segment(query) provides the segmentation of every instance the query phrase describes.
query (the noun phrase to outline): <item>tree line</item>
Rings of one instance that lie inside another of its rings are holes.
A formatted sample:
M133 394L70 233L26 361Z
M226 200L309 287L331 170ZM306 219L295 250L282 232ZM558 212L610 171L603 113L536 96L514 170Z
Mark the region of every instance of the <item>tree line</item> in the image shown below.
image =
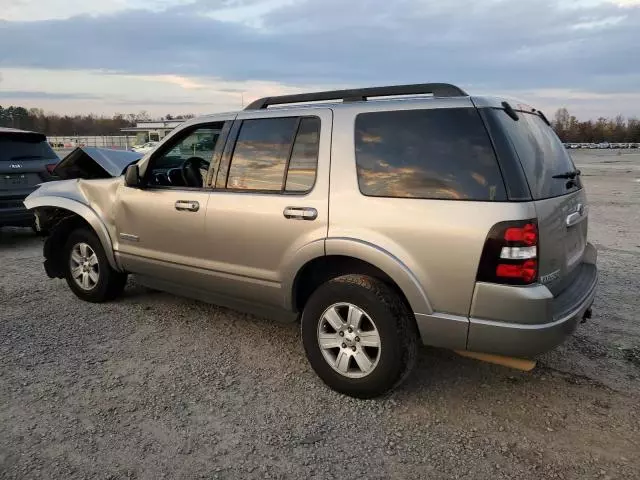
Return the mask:
M562 141L566 143L599 143L603 142L616 143L640 143L640 120L634 117L626 119L621 114L612 119L601 117L596 120L579 121L575 116L571 115L566 108L561 108L556 111L552 125L554 129Z
M34 108L28 109L18 106L10 106L6 108L0 107L0 127L9 127L40 132L50 136L97 136L120 135L122 128L135 126L136 122L152 119L147 112L116 114L110 117L90 114L86 115L60 115L53 113L45 113L42 109ZM619 143L640 143L640 120L636 117L625 119L621 114L612 119L601 117L596 120L580 121L565 108L560 108L554 115L552 126L562 141L568 143L598 143L602 142ZM194 114L176 115L169 114L159 120L176 120L192 118Z
M121 129L135 126L136 122L153 120L148 113L144 111L138 113L116 114L110 117L91 114L83 115L61 115L53 113L45 113L42 109L34 108L27 109L19 106L10 106L5 108L0 105L0 127L8 127L39 132L49 136L101 136L122 135ZM170 114L160 120L178 120L192 118L192 114L174 116Z

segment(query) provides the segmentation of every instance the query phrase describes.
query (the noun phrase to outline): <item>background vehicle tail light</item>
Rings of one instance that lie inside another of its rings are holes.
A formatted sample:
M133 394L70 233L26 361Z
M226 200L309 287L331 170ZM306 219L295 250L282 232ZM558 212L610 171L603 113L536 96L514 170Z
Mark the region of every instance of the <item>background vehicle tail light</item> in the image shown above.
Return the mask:
M479 266L477 276L477 281L514 285L528 285L536 282L538 278L538 245L539 239L537 222L534 218L530 220L500 222L492 227L486 239Z
M46 168L49 174L53 174L53 172L57 164L48 164L47 163Z

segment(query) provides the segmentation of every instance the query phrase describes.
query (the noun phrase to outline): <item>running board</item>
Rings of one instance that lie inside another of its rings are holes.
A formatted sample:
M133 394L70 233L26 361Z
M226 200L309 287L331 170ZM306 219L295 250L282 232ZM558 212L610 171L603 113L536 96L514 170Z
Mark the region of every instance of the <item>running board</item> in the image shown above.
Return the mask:
M495 364L524 371L531 371L536 365L536 361L532 360L498 355L485 353L474 352L463 350L454 350L455 353L461 356L471 358L489 363Z

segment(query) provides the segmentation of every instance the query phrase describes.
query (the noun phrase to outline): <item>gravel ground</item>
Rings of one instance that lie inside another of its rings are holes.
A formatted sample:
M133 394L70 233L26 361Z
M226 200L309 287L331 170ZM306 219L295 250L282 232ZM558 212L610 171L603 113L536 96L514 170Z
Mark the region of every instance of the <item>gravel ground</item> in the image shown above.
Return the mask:
M593 318L561 347L542 357L534 372L523 373L458 357L451 352L424 348L416 370L405 386L387 398L365 401L350 399L328 390L306 364L296 326L276 323L145 289L131 281L122 300L100 306L79 302L61 280L47 280L41 265L41 241L28 230L3 229L0 239L0 478L354 478L390 478L531 479L536 478L589 479L640 478L640 295L640 155L575 152L574 157L584 173L591 204L590 237L598 245L601 279Z

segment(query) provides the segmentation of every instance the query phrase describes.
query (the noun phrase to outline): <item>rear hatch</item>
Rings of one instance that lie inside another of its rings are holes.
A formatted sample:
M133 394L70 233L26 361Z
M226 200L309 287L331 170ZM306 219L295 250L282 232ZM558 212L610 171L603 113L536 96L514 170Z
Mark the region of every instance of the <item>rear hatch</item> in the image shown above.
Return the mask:
M7 129L0 129L0 208L14 208L23 206L21 201L41 183L53 179L47 167L51 168L60 160L48 144L44 135L38 133Z
M555 296L559 294L572 283L578 273L584 255L587 239L588 217L587 200L578 171L559 138L539 112L517 110L517 121L500 108L490 112L503 127L520 161L536 208L539 232L539 268L540 282L545 284Z

